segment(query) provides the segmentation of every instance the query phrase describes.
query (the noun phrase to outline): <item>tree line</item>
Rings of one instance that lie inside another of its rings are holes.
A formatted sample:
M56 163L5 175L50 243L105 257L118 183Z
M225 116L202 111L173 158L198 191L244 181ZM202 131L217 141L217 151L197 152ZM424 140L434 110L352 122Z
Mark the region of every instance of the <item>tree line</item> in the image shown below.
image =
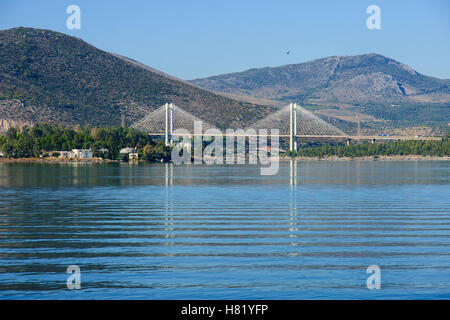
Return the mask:
M353 145L335 144L325 144L318 146L301 147L297 152L288 152L287 156L320 157L330 156L347 157L380 156L403 155L441 156L450 156L450 148L449 135L447 135L440 140L429 140L425 141L421 140L396 141L381 143L369 143L367 142Z
M170 161L171 148L166 146L163 141L155 141L148 135L132 128L114 127L109 128L87 127L78 126L71 128L58 125L42 124L36 124L30 127L26 126L21 129L12 127L4 135L0 136L0 149L5 157L16 158L28 158L46 156L58 156L57 151L69 151L73 149L91 149L95 157L116 160L126 160L129 156L120 154L120 149L127 147L136 148L140 159L151 161ZM350 157L377 156L403 155L450 156L450 144L449 140L450 134L437 141L424 141L420 140L396 141L381 143L364 143L352 145L336 144L324 144L316 146L301 146L296 153L289 151L287 156L317 157L321 158L327 156Z
M148 135L132 128L114 127L108 128L86 127L77 126L73 128L68 128L60 125L40 124L36 124L31 127L26 126L21 129L12 127L7 130L6 135L0 136L0 149L3 153L5 157L18 158L28 158L44 156L57 156L57 151L69 151L73 149L91 149L95 157L116 160L125 159L126 156L120 154L120 149L127 147L136 148L141 158L151 161L169 160L171 148L165 146L162 141L156 142Z

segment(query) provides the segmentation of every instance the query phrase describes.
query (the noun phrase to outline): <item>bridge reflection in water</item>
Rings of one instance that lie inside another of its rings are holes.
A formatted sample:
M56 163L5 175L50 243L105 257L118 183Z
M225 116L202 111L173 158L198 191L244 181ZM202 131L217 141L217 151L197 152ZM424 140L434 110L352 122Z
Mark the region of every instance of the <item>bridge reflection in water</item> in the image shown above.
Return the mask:
M13 299L181 299L193 297L204 299L393 299L449 297L450 259L449 161L299 161L281 161L278 175L261 177L257 165L182 165L137 163L67 164L46 164L0 163L0 233L1 243L0 266L0 298ZM381 265L385 275L381 290L368 290L366 286L366 267L371 264ZM82 290L67 290L65 270L68 264L78 264L82 271Z

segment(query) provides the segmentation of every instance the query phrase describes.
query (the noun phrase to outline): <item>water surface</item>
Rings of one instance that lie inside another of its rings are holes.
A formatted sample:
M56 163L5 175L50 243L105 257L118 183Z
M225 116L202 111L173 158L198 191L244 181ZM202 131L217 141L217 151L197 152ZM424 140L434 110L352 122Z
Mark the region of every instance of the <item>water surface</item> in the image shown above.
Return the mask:
M15 164L0 163L0 299L325 299L393 299L450 299L450 161L316 161L312 162L283 162L276 176L260 176L257 166L174 166L166 164ZM381 269L381 290L369 290L366 285L366 267L377 264ZM78 265L81 269L81 290L68 290L66 284L68 265Z

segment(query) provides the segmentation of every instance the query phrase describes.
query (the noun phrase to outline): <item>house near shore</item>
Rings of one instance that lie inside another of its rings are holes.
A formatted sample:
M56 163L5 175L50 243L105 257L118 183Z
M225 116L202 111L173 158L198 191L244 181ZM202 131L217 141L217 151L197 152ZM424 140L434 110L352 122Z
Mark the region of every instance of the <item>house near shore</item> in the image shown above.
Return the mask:
M60 158L67 158L65 159L72 158L93 158L93 153L91 149L72 149L72 151L56 151L44 152L49 154L50 155L56 156Z
M128 147L120 150L120 154L128 154L129 159L138 159L138 153L136 149L137 148L128 148Z
M93 153L91 149L72 149L71 154L72 156L70 157L75 158L93 158Z
M56 153L60 155L58 156L61 158L71 158L72 156L72 152L70 151L55 151L51 153L54 154Z

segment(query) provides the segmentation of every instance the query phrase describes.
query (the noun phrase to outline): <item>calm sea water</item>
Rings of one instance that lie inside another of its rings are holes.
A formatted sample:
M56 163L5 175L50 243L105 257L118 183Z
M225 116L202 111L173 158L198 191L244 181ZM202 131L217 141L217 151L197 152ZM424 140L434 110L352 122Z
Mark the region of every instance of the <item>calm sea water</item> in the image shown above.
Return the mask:
M389 299L394 298L417 299L450 299L450 161L367 161L321 162L283 162L277 176L260 176L258 166L183 166L139 164L0 164L0 298L5 299L341 299ZM368 265L378 265L381 269L381 290L369 290L366 285ZM78 265L81 270L81 290L69 290L66 285L68 265Z

